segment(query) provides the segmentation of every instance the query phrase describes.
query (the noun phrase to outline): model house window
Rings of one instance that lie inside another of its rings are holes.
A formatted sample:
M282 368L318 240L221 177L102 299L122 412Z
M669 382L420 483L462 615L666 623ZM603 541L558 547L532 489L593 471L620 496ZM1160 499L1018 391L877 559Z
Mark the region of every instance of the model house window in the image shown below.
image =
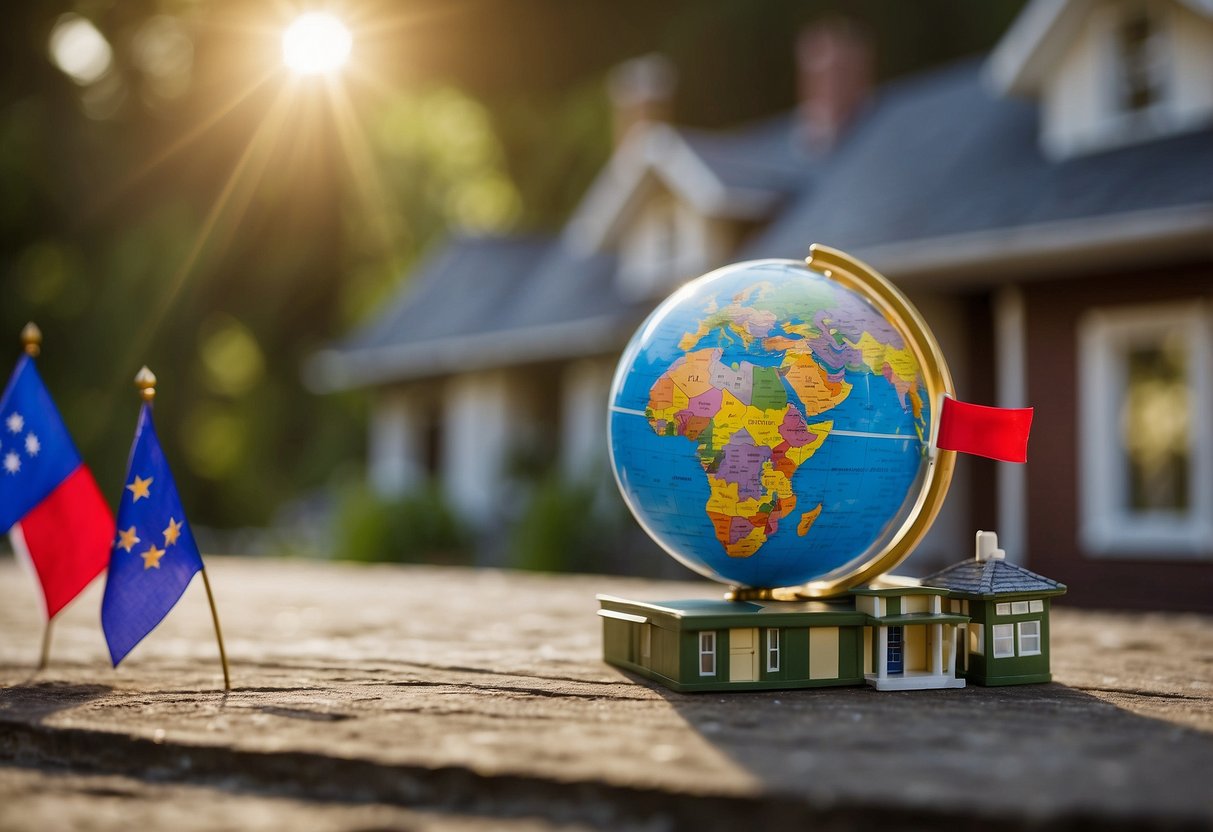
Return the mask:
M712 631L699 632L700 676L711 676L716 674L716 633Z
M993 654L994 658L1004 658L1015 656L1014 643L1014 624L997 624L993 626Z
M1030 612L1035 613L1039 613L1043 612L1044 607L1043 600L1037 599L1030 601Z
M1011 604L1007 602L996 604L996 614L1000 616L1011 615Z
M766 630L766 653L767 657L766 670L770 672L780 671L780 630L772 628Z
M1018 622L1019 655L1023 656L1030 655L1039 655L1041 651L1040 621L1036 620Z
M652 654L652 625L648 623L641 625L641 655L643 659L650 659Z
M968 626L969 642L969 652L973 654L984 655L984 628L978 623L973 623Z
M1079 369L1081 465L1081 538L1085 549L1095 555L1210 557L1213 549L1213 432L1203 428L1213 420L1213 386L1210 382L1210 314L1199 302L1162 306L1147 306L1089 312L1080 325L1080 360Z
M1029 601L1016 601L1011 603L1011 614L1018 615L1027 614L1029 611Z

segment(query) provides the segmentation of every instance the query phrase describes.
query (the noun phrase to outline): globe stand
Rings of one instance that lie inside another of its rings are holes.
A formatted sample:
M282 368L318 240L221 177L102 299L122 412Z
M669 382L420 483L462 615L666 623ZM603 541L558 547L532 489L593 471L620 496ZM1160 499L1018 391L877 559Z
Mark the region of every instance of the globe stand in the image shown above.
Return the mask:
M964 683L942 665L943 655L953 656L957 642L954 628L969 619L941 608L945 591L924 587L870 586L905 559L926 533L939 510L953 473L955 453L937 448L938 420L932 419L929 435L918 434L926 450L916 493L905 505L884 541L842 568L795 586L775 587L730 586L721 598L648 602L599 594L606 661L679 691L767 690L869 683L890 690L883 656L901 656L900 640L891 647L886 640L906 629L908 656L932 655L930 672L907 683L912 687L961 687ZM921 375L920 402L929 402L935 414L955 389L942 352L926 323L905 296L873 268L840 251L814 243L805 266L866 302L903 338ZM653 418L653 409L634 402L618 404L620 387L629 377L632 346L622 359L612 391L612 418ZM640 332L654 332L665 307L686 302L686 288L660 306ZM760 261L723 269L700 280L718 280L725 271L755 266L795 267L794 261ZM612 439L612 464L628 507L641 518L620 475ZM720 381L730 393L748 389L725 374ZM703 385L703 369L688 370L687 384ZM660 478L633 470L631 482L657 482ZM661 412L672 411L678 391L661 399ZM690 409L691 393L682 388L689 418L708 418ZM731 557L762 557L760 552L728 552ZM683 341L694 336L684 335L672 343L685 352ZM799 533L803 537L814 521L811 517ZM925 609L926 618L901 621L906 616L920 616ZM727 491L713 497L728 502ZM852 436L874 436L852 430ZM750 398L739 399L752 409Z

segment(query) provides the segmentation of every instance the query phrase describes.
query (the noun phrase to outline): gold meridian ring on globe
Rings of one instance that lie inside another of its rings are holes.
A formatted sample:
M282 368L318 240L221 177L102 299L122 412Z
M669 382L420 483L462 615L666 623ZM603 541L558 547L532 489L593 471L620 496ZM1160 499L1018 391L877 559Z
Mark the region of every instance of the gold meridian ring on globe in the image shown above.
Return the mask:
M629 341L613 378L609 409L610 462L623 499L641 526L667 553L698 573L731 586L733 599L828 597L880 577L906 558L925 535L940 509L953 473L956 453L935 447L943 398L954 396L953 383L940 347L919 313L898 289L872 268L842 252L815 243L806 261L758 260L723 267L686 284L657 307Z

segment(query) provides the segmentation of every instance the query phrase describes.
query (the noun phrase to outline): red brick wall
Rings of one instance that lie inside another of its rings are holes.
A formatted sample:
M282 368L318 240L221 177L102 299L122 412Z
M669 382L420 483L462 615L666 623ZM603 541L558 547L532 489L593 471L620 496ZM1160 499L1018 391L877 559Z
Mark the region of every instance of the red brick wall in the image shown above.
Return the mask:
M1077 327L1081 314L1089 308L1194 300L1213 300L1213 263L1146 273L1118 274L1024 285L1028 348L1027 370L1029 401L1036 407L1027 472L1028 490L1028 567L1070 586L1063 603L1100 607L1197 610L1213 612L1213 560L1195 561L1170 560L1144 551L1139 559L1092 557L1081 548L1077 532L1079 520L1079 488ZM1196 429L1213 430L1213 425L1202 425Z

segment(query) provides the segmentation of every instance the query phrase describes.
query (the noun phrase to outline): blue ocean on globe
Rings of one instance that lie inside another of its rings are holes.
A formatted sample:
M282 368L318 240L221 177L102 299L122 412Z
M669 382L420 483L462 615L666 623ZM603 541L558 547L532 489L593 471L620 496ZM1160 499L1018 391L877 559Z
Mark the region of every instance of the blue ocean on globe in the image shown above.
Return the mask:
M687 284L654 311L626 347L612 386L609 423L611 461L623 498L644 529L670 554L699 573L726 583L748 587L788 587L837 575L883 550L913 510L926 470L931 411L921 370L906 337L864 296L795 261L770 260L732 265Z

